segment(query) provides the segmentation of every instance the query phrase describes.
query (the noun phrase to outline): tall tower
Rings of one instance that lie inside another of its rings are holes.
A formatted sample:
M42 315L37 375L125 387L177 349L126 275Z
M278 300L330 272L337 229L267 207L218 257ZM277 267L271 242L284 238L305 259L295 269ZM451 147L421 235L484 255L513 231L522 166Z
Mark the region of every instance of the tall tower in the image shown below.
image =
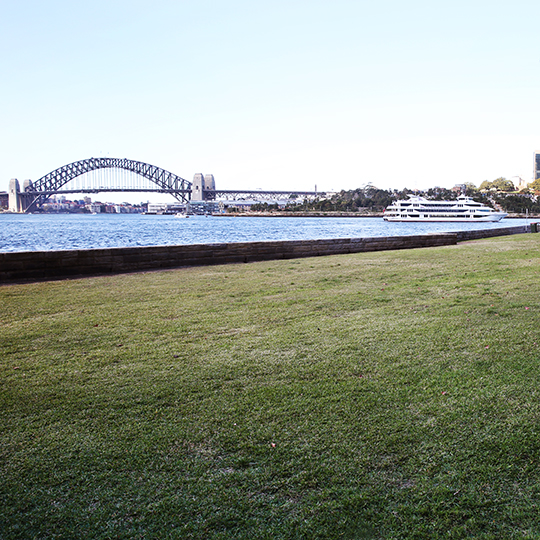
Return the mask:
M204 175L204 177L202 173L196 173L194 176L192 186L191 201L201 201L206 200L215 199L215 195L205 193L206 190L215 190L215 180L213 174L208 174Z
M192 186L191 201L203 201L204 178L202 173L196 173L194 176Z
M540 177L540 151L536 151L534 154L534 171L533 180L539 179Z
M20 187L19 183L17 179L11 179L9 185L8 202L9 200L9 212L21 212L19 195L20 193Z
M214 191L215 189L215 180L213 174L206 174L204 177L204 189L206 190L210 190ZM210 194L208 192L205 196L205 199L208 200L215 199L215 194Z
M32 180L25 180L23 183L23 190L21 193L20 185L17 179L11 179L9 185L8 202L9 200L9 211L14 212L21 213L25 212L30 205L33 199L31 195L25 193L27 188L32 188Z

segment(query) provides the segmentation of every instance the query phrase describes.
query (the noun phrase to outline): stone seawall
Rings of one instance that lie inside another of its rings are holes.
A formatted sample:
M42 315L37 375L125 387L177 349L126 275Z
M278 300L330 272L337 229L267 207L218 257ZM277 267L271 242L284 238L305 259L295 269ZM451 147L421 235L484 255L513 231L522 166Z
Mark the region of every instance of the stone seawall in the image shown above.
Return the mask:
M288 241L278 241L145 247L114 248L79 250L16 252L0 253L0 282L49 280L69 277L124 273L194 266L250 262L277 259L284 259L388 250L393 250L452 245L460 241L530 232L530 225L510 228L410 236Z
M457 241L459 242L478 239L496 237L517 234L531 233L531 224L505 228L482 230L460 231L455 233L457 236Z

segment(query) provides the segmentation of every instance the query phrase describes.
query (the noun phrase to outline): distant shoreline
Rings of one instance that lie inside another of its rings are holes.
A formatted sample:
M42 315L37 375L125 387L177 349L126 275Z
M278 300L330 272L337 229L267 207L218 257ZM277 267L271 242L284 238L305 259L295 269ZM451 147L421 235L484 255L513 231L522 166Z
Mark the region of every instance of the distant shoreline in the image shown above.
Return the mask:
M312 217L321 218L382 218L385 213L369 213L337 212L328 213L318 212L240 212L238 213L216 213L211 215L215 217L267 217L271 218L282 217L289 217L308 218ZM531 214L527 215L523 214L510 214L503 219L540 219L540 214Z
M236 213L232 212L230 213L216 213L210 214L214 217L266 217L270 218L285 217L308 218L383 218L384 212L365 213L343 212L242 212ZM0 211L0 215L91 215L90 213L78 212L37 212L30 214L25 214L7 211ZM504 219L540 219L540 214L510 214ZM149 213L132 213L132 215L174 215L174 213L159 214ZM115 215L108 213L102 213L102 215Z
M310 218L308 217L340 218L347 217L362 218L383 217L383 213L371 213L367 214L363 213L343 212L294 212L242 212L236 213L232 212L230 213L216 213L211 215L218 217L289 217Z

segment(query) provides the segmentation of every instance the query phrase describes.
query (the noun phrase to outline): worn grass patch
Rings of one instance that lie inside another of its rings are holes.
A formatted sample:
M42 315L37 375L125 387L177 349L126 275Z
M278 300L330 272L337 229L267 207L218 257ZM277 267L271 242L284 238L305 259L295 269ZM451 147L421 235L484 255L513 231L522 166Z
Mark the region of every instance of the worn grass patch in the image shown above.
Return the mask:
M540 538L540 402L539 367L540 261L537 235L520 235L439 248L315 258L1 287L0 538L37 538L355 539L360 538Z

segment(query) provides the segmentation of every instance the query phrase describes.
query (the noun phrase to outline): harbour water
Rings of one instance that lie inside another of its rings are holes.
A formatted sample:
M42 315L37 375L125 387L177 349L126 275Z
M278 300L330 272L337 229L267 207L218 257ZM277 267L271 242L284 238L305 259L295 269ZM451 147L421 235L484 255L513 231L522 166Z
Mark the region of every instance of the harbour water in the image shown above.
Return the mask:
M438 222L422 223L389 223L380 218L261 217L193 216L188 219L178 219L173 216L128 214L0 214L0 252L65 250L116 247L220 243L277 240L298 240L413 235L431 233L511 227L526 224L532 220L522 219L504 219L498 223L442 223Z

